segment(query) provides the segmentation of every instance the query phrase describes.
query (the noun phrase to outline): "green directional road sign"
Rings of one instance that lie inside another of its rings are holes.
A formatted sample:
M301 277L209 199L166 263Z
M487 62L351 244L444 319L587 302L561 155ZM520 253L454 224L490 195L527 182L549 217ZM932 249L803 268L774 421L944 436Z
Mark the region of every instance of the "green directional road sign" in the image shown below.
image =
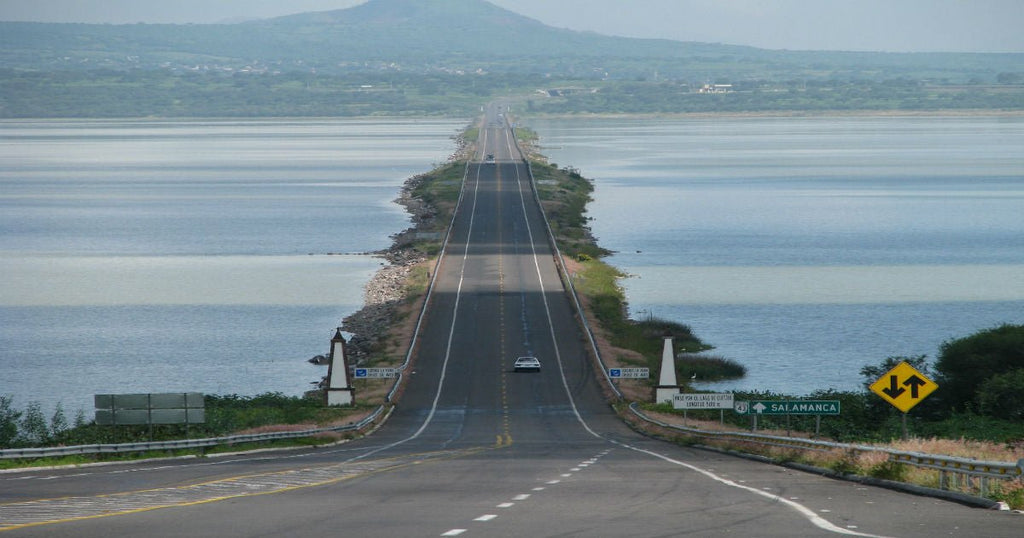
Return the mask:
M839 415L841 406L838 400L793 400L789 401L749 401L749 414L762 415Z

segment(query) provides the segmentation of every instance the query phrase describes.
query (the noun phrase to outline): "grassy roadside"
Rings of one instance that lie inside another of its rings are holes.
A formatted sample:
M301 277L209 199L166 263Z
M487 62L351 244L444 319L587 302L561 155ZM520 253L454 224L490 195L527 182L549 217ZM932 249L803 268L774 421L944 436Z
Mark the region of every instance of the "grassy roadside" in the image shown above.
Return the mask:
M678 380L689 379L694 372L702 379L725 379L741 377L746 373L743 366L723 358L693 355L714 348L697 337L687 325L653 317L637 320L629 318L625 295L618 281L627 276L601 259L612 253L598 245L590 230L585 208L591 200L593 185L575 169L550 163L532 148L537 136L530 135L519 139L526 145L541 202L571 278L594 330L603 359L608 367L647 367L656 373L660 366L664 335L673 335L676 354L686 354L676 362ZM647 401L653 398L654 379L642 380L621 380L618 389L630 400Z
M376 407L362 404L349 408L324 408L321 399L311 396L288 396L278 393L266 393L253 396L225 395L205 395L206 422L187 427L180 425L128 426L108 427L77 420L74 426L60 430L51 430L34 446L70 446L104 444L137 443L190 439L201 439L238 435L325 429L354 424L371 414ZM212 454L243 451L258 448L325 445L354 437L356 432L324 432L315 436L266 442L225 445L200 449L189 449L124 453L85 454L59 457L0 460L0 470L8 469L88 464L93 463L127 461L164 457L199 457ZM39 430L35 434L40 437L44 433Z

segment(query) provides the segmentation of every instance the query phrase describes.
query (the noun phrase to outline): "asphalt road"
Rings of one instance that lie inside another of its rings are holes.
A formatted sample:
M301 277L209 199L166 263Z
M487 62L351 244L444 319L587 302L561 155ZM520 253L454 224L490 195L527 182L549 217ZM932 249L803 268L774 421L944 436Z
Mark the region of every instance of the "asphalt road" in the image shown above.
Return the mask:
M625 427L602 398L581 334L561 286L525 165L521 163L504 120L492 106L481 134L480 162L472 163L416 352L408 385L386 425L369 437L331 448L0 474L0 534L57 537L162 536L274 537L279 536L456 536L479 537L538 536L775 536L1024 537L1024 519L1019 515L975 509L943 501L854 484L702 450L680 447L643 437ZM511 363L520 355L535 355L544 365L539 373L513 373ZM487 153L495 155L494 164L484 162Z

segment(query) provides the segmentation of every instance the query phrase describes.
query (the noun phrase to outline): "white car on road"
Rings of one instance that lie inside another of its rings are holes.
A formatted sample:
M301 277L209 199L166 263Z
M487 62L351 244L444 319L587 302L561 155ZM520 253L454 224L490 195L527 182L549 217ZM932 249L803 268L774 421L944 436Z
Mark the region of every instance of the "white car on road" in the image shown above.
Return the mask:
M540 371L541 365L538 359L534 357L518 357L514 364L514 371L518 372L521 371Z

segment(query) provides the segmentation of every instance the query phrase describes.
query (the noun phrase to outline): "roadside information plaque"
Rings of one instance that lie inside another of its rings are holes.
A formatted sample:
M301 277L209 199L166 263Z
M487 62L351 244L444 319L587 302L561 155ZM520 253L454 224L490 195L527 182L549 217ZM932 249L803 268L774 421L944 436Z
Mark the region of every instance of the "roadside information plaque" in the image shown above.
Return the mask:
M676 409L734 409L734 395L731 393L683 393L673 395L673 407Z

